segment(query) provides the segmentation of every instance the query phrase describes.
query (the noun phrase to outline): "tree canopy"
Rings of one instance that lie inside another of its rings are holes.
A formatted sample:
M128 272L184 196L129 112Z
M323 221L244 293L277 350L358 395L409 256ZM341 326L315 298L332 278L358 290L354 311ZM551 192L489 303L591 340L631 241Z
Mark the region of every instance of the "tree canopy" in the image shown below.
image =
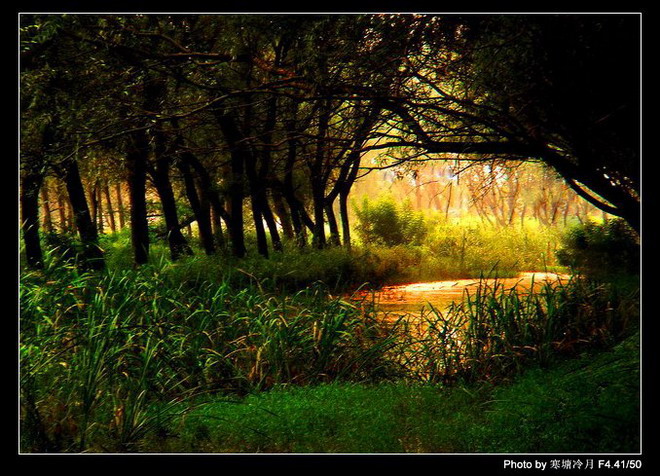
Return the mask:
M81 169L126 179L130 189L132 234L136 263L146 262L149 246L146 192L152 184L160 200L173 259L190 251L180 231L182 220L175 196L185 195L207 254L225 243L221 223L226 227L232 252L239 257L245 253L243 207L249 201L260 253L269 253L268 232L273 250L279 250L282 232L303 242L308 231L317 247L339 242L340 233L332 205L339 199L344 241L348 236L346 202L350 187L364 167L360 159L368 150L384 150L398 162L455 158L466 160L535 160L547 164L584 198L608 213L623 217L635 230L640 231L639 94L639 18L634 15L187 15L21 15L21 195L23 231L29 262L37 267L41 260L38 242L38 191L45 176L54 175L64 180L76 219L76 225L90 262L103 265L96 232L80 179Z

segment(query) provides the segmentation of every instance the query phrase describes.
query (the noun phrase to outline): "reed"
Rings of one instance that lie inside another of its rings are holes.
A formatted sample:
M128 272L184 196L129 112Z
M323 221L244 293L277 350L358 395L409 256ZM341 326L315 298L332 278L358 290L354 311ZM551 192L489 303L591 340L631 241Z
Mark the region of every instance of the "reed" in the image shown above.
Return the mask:
M454 302L443 312L430 305L417 316L403 316L394 323L391 330L397 337L396 359L414 379L430 382L445 382L485 380L497 381L517 373L529 365L547 366L559 357L576 355L585 349L612 345L635 329L639 320L638 291L632 290L624 294L611 284L599 283L583 279L572 278L558 283L532 283L529 291L521 291L513 287L507 288L498 280L480 280L478 287L472 292L466 290L462 301Z
M295 292L277 292L245 269L241 278L215 273L193 262L172 264L163 261L137 270L119 269L94 274L81 271L74 265L51 255L44 271L22 273L20 289L21 440L24 451L58 452L107 451L139 451L146 439L168 431L168 422L191 410L193 397L210 394L242 396L270 389L336 382L372 383L398 380L449 384L459 381L502 381L530 365L549 365L557 355L574 355L586 348L613 344L638 322L636 294L629 295L609 285L576 279L554 286L542 284L528 294L483 280L477 290L443 312L432 307L415 320L404 316L393 322L380 317L372 306L359 306L330 294L328 287L319 282Z

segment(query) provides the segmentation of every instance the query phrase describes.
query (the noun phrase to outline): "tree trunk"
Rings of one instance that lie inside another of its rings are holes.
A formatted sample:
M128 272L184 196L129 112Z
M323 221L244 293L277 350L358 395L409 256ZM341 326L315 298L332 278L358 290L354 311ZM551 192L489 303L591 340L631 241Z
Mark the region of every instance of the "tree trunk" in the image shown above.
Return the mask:
M70 222L67 216L67 212L69 205L67 200L64 196L64 193L61 181L58 180L56 189L57 195L58 212L59 224L60 231L63 233L69 232L71 227Z
M166 234L170 251L170 258L175 261L183 255L192 255L192 250L187 241L183 235L180 227L174 194L169 176L170 164L169 158L165 157L161 157L156 160L156 165L153 171L153 181L160 199L162 209L165 221Z
M230 201L230 210L228 211L231 225L229 231L232 243L232 254L237 257L244 257L246 252L244 233L243 207L244 191L244 164L245 160L243 146L238 142L241 138L240 132L235 122L230 116L220 109L214 109L214 113L221 129L224 137L230 149L231 158L230 162L231 170L229 189Z
M125 209L123 203L121 183L115 183L115 189L117 204L118 217L119 227L120 230L125 227Z
M111 198L109 187L107 181L104 182L103 191L105 196L109 221L109 225L112 233L116 233L117 229L116 224Z
M129 193L131 205L130 208L130 219L132 243L135 263L138 265L144 264L148 262L149 249L149 234L147 216L146 191L146 178L148 154L148 143L145 131L138 131L133 138L134 142L132 149L128 152L127 159Z
M328 221L330 234L329 238L328 243L333 246L340 246L341 242L339 234L339 230L338 225L334 211L333 204L329 203L325 205L325 210Z
M275 213L279 219L282 230L285 237L290 240L294 238L294 232L291 215L286 208L285 204L284 204L282 195L280 191L276 186L272 190L272 196Z
M20 198L21 206L21 221L27 266L33 269L38 269L43 268L43 256L40 242L39 227L39 190L43 181L42 174L29 172L24 174L21 186Z
M190 204L196 219L200 236L200 240L207 255L211 255L215 252L215 248L210 217L210 210L202 202L199 197L193 176L188 161L183 157L178 162L178 166L183 175L185 187L186 195Z
M98 245L98 233L91 216L88 205L79 171L78 165L75 160L71 160L66 165L64 171L64 179L73 213L74 221L80 237L83 247L83 257L86 265L92 269L102 269L104 265L103 254Z
M98 224L98 207L96 190L95 185L90 183L87 188L87 193L90 212L92 221L97 230L99 229Z
M99 234L105 234L104 223L104 209L102 199L102 192L100 184L98 179L95 184L94 189L96 195L98 224L97 227Z
M273 247L274 251L283 251L283 247L275 219L266 196L265 191L261 190L260 194L262 213L270 234Z
M326 246L324 219L325 204L324 189L320 183L313 184L317 181L313 179L312 192L313 196L314 218L313 238L312 238L314 247L321 249Z
M48 190L47 182L45 180L41 187L41 195L43 214L43 218L44 228L47 233L53 233L53 226L49 195Z
M221 213L219 213L214 202L211 202L211 218L212 222L213 234L215 241L216 246L222 249L225 247L225 240L221 222Z
M348 214L348 191L341 190L339 197L340 216L342 227L342 234L344 246L348 249L351 249L351 236L349 219Z

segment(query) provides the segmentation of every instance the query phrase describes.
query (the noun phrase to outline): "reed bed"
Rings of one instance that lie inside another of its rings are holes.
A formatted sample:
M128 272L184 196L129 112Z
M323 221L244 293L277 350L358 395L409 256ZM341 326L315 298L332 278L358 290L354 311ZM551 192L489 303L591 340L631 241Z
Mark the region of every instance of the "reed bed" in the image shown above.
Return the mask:
M557 353L575 353L588 346L605 345L614 341L636 321L636 306L630 304L631 296L618 294L609 287L578 279L525 294L487 282L443 313L434 308L414 321L404 317L392 323L380 318L373 307L356 305L329 294L321 283L287 295L264 289L256 278L240 288L220 278L213 280L186 279L164 266L93 274L79 271L74 264L57 263L43 271L23 273L20 286L21 449L31 452L140 451L145 437L166 436L179 416L191 410L201 396L211 394L242 396L274 388L336 382L370 383L407 380L438 383L502 379L533 363L547 365Z
M403 369L403 374L412 380L434 383L448 383L484 380L496 382L519 372L530 365L549 366L558 356L575 355L588 348L609 346L617 342L631 330L635 328L639 318L637 290L620 291L614 286L576 277L564 281L533 283L528 291L505 286L499 281L482 279L473 291L465 290L461 301L452 302L443 312L430 304L418 313L401 315L395 319L383 317L383 321L391 323L388 331L398 344L389 355Z

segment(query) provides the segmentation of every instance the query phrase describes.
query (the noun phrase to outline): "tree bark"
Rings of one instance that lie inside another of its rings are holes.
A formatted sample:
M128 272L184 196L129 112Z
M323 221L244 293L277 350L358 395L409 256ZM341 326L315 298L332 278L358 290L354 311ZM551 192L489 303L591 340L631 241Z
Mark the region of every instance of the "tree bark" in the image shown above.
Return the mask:
M231 171L229 188L230 202L229 201L230 210L228 210L230 223L229 232L232 243L232 254L237 257L243 257L246 253L244 233L243 207L244 191L244 166L245 160L243 148L238 142L241 138L240 132L235 122L230 116L219 109L214 109L215 116L225 139L230 149L230 161Z
M115 191L117 203L118 221L120 230L125 227L125 210L123 202L121 183L115 183Z
M70 206L64 195L64 191L62 189L62 183L58 179L56 188L57 196L57 200L59 224L60 231L63 233L69 232L71 227L70 222L67 216L68 207Z
M292 218L283 201L283 198L280 190L276 186L272 190L272 196L275 213L279 219L284 236L288 239L292 240L295 237L292 222Z
M148 153L148 140L144 131L139 131L134 134L132 147L127 156L128 181L131 206L130 211L131 234L135 265L141 265L148 262L149 249L150 243L147 216L146 191L146 180Z
M337 220L334 212L334 208L333 203L326 203L325 210L328 221L330 236L327 244L334 246L340 246L341 242Z
M49 195L48 190L47 182L45 180L41 187L41 197L43 213L43 218L44 228L47 233L53 233L53 226Z
M350 250L351 248L351 236L349 219L348 212L348 192L341 191L339 196L340 216L342 227L342 234L344 247Z
M183 255L192 255L192 250L187 241L181 232L175 198L170 179L170 170L172 158L167 152L166 138L161 123L154 128L153 136L154 138L154 146L155 164L150 169L151 176L155 187L160 199L163 214L165 221L166 235L170 252L171 259L175 261Z
M21 206L21 221L27 266L33 269L38 269L43 268L43 255L40 242L39 227L39 190L43 181L43 176L39 173L27 171L22 178L20 198Z
M192 250L180 229L176 203L169 175L170 165L170 159L167 157L161 157L156 160L156 164L152 175L153 181L160 199L163 215L165 220L166 234L170 252L171 259L175 261L184 255L192 255Z
M102 269L104 265L103 253L98 245L98 233L91 216L80 174L77 162L76 160L71 160L64 166L64 180L69 197L69 201L71 205L75 224L81 240L83 248L83 258L86 266L92 269Z
M186 195L190 204L196 219L200 236L200 240L207 256L215 253L215 247L211 224L209 207L203 203L198 194L193 175L188 162L184 155L178 162L178 166L183 175L185 187Z
M106 179L103 188L103 192L105 196L109 221L109 225L112 233L116 233L117 229L116 226L116 222L114 214L114 209L112 205L111 197L109 187Z

